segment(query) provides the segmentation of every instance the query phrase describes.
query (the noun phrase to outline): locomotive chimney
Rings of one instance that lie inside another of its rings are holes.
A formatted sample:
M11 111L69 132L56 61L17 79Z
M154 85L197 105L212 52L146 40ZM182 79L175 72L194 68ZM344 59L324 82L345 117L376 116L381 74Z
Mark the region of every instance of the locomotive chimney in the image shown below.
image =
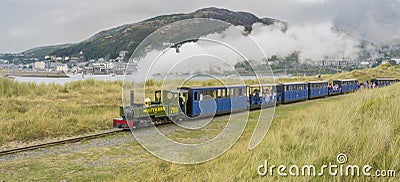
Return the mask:
M130 90L130 106L133 106L134 104L134 90Z

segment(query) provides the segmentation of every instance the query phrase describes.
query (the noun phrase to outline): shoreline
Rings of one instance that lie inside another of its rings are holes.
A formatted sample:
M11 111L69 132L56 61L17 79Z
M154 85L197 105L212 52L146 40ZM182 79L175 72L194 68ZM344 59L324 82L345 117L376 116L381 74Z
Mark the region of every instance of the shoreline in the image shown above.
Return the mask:
M68 78L71 77L63 72L58 72L52 71L54 72L38 71L17 71L14 71L10 72L2 72L1 75L6 78L9 77L29 77L46 78Z

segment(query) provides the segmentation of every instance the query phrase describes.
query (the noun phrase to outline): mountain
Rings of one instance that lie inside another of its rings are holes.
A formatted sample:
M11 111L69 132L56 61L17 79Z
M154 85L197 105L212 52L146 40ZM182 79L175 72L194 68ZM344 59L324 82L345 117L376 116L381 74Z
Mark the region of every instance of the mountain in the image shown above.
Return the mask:
M23 54L29 57L43 57L50 54L51 53L57 50L64 48L67 48L73 45L71 44L61 44L63 45L58 45L46 46L34 48L28 50L23 52Z
M101 31L88 39L76 44L71 44L42 47L28 50L23 53L32 57L41 57L44 55L71 56L76 55L81 51L83 51L86 57L90 59L105 58L116 58L121 50L127 50L129 56L141 42L150 34L160 28L171 23L183 20L195 18L210 18L223 21L228 22L234 25L240 25L245 27L245 31L250 32L254 23L261 23L267 25L273 24L276 20L268 18L260 18L248 12L236 12L225 9L211 7L209 8L200 9L194 12L186 14L176 14L159 16L136 23L124 25L109 30ZM218 31L222 29L216 28L209 31ZM211 34L215 32L207 32ZM200 37L204 35L196 35ZM191 31L189 28L187 31Z

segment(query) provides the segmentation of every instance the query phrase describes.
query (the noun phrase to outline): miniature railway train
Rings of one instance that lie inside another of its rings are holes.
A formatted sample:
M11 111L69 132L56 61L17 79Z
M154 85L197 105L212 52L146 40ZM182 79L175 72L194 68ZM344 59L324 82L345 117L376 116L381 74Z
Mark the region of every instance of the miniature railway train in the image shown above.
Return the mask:
M276 105L326 97L329 96L354 92L362 87L356 79L350 79L348 80L335 80L331 83L324 81L319 81L301 82L277 84L249 85L216 86L202 87L181 87L176 90L158 90L154 93L155 97L154 102L147 98L144 104L140 104L134 103L134 92L132 91L130 97L130 106L120 107L120 114L121 118L115 118L113 121L113 127L118 128L136 128L145 127L152 123L157 124L170 123L172 118L182 118L183 115L187 118L194 118L203 116L227 114L233 112L258 109L266 107L272 107ZM370 83L375 87L381 87L388 86L400 80L392 78L378 78L372 79Z

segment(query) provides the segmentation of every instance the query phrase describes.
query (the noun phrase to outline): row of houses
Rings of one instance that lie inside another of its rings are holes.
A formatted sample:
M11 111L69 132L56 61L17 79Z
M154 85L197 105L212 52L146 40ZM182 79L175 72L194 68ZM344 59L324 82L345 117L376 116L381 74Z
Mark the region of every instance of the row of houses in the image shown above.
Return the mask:
M327 67L350 67L365 68L372 67L375 63L376 65L377 61L367 60L362 60L364 61L358 60L321 60L323 61L318 61L318 63L316 63L320 66ZM385 64L390 62L393 61L397 63L395 64L400 64L400 58L392 58L390 59L386 59L381 61L381 64Z
M55 71L69 73L79 73L83 72L87 74L108 74L113 73L118 74L122 74L126 66L126 63L122 62L115 62L105 61L104 59L101 59L97 60L91 60L86 62L74 63L63 64L58 62L50 61L44 60L46 61L40 61L33 63L32 70L39 71Z
M85 62L75 63L67 63L67 64L49 60L39 61L33 63L27 64L15 64L11 63L11 64L6 61L0 62L0 69L6 69L18 71L54 71L75 74L73 73L96 74L123 74L125 70L127 63L121 62L112 62L101 59L99 60L93 60Z

